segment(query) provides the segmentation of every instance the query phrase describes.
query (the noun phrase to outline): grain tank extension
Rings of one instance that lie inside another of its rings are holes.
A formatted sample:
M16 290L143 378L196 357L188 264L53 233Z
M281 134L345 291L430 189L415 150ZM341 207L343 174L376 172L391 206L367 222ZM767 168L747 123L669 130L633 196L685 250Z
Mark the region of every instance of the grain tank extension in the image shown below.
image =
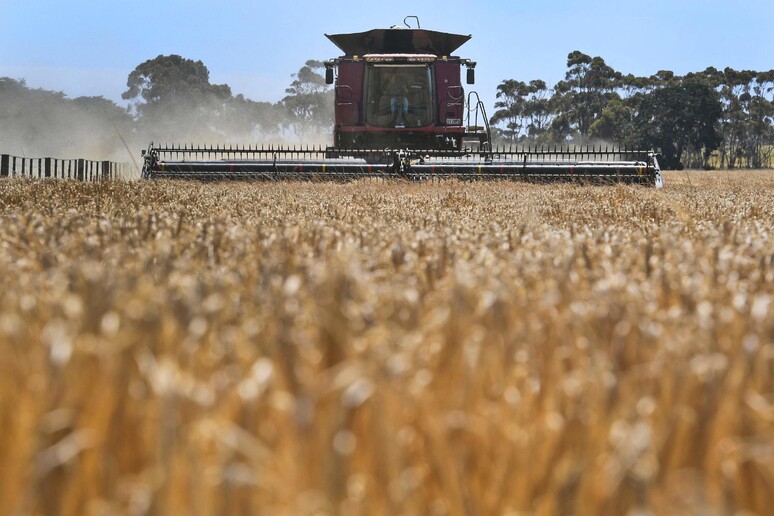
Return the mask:
M466 93L462 80L468 85L475 83L475 61L454 54L471 36L429 30L409 27L404 19L405 26L325 36L343 52L342 56L325 61L326 82L335 86L333 145L325 148L302 147L186 145L151 145L144 153L143 178L176 178L206 180L346 180L367 177L391 177L419 180L453 177L464 179L513 179L530 181L617 182L662 186L662 180L656 156L650 151L595 147L527 147L493 149L485 108L475 92Z

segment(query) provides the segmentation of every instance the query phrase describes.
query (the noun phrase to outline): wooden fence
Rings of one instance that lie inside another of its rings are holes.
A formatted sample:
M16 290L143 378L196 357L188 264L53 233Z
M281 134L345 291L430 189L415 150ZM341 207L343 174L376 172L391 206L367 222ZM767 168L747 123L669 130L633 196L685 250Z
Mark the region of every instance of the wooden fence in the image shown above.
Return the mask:
M42 178L67 179L83 181L111 180L121 178L129 178L132 174L132 169L128 163L120 163L108 161L98 161L79 159L33 158L24 158L0 153L0 178L13 177Z

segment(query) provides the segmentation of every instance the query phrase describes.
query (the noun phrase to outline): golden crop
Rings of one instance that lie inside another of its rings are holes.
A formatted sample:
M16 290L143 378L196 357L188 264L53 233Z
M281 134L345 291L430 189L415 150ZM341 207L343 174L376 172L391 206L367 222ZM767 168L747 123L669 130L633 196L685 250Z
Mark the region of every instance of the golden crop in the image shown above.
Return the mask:
M370 181L341 184L208 184L169 182L100 182L5 180L0 183L0 514L417 514L624 514L635 509L656 514L728 514L744 510L764 514L774 506L774 174L740 172L667 173L665 188L446 182L422 184Z

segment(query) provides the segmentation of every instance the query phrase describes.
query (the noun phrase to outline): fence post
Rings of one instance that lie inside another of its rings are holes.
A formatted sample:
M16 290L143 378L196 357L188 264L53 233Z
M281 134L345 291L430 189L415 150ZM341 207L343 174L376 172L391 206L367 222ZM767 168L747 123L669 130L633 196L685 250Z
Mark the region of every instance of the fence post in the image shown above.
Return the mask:
M83 159L62 160L50 157L40 158L34 158L18 157L7 154L0 154L0 177L22 177L37 178L74 179L82 181L116 180L125 173L126 164L113 162L108 160L102 161L95 161Z

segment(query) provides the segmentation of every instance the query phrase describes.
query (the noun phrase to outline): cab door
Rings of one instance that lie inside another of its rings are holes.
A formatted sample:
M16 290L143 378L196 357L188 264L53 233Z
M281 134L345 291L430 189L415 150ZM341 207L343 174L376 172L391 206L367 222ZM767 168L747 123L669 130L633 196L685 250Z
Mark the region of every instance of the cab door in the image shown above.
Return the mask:
M463 122L464 96L464 90L461 84L460 71L460 63L458 59L450 59L444 60L442 59L435 62L435 84L437 108L438 117L436 123L442 126L461 126Z
M364 63L359 61L344 61L339 63L338 68L338 78L335 90L335 117L336 125L352 126L362 124L361 113L361 109L363 102L363 95Z

